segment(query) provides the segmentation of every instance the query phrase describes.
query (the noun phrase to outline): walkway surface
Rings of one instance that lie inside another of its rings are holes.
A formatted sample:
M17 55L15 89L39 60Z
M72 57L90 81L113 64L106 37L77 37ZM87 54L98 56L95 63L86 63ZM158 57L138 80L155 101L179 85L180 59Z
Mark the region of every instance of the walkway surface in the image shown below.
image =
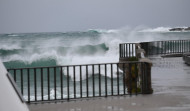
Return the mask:
M122 96L114 97L87 99L79 100L67 102L49 103L41 104L32 104L28 106L31 111L190 111L190 66L188 66L183 62L181 57L177 58L158 58L150 59L153 61L152 74L152 83L154 91L155 92L151 95L141 95L129 97L130 96Z

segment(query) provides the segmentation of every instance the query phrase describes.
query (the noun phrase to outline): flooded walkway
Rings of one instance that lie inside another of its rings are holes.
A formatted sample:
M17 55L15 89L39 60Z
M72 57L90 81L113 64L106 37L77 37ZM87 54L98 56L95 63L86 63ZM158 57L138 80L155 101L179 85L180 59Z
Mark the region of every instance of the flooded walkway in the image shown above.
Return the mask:
M130 96L119 96L103 98L99 98L83 99L74 101L66 102L51 103L37 104L33 104L29 105L29 109L32 111L189 111L190 109L190 66L187 66L183 61L181 57L177 58L161 58L157 57L159 58L150 59L153 61L152 74L152 84L154 91L155 92L151 95L141 95L129 97Z

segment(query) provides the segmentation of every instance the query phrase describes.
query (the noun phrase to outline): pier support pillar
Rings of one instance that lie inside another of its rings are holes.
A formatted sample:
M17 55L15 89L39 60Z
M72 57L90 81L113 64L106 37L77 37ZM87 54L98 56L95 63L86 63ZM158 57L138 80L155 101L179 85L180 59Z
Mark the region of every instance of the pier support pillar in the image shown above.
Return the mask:
M142 65L143 71L141 72L142 86L142 91L141 89L142 94L152 94L153 92L151 80L151 71L152 63L146 63Z

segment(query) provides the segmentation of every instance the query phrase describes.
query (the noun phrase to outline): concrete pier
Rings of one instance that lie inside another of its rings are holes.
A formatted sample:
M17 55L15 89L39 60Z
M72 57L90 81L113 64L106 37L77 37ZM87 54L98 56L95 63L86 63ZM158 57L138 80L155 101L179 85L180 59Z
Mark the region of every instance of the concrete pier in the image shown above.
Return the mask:
M145 95L131 96L133 97L127 96L108 97L106 98L93 98L81 100L72 101L68 102L48 103L40 104L33 104L29 105L30 110L33 111L189 111L190 109L190 67L185 64L184 63L181 57L177 58L157 58L151 59L151 60L153 64L151 72L152 74L152 86L154 90L154 93L150 95Z

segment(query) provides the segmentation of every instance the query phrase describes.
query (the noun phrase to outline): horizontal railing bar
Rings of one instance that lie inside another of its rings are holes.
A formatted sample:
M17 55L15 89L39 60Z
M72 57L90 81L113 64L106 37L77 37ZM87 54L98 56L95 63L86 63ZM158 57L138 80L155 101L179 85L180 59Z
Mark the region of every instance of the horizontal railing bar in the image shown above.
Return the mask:
M129 44L133 44L146 43L150 43L159 42L163 42L176 41L181 41L179 40L164 40L162 41L150 41L142 42L130 43L131 42L127 43L119 43L122 45ZM190 39L182 39L185 40L190 40Z
M183 40L170 40L158 41L151 41L143 42L131 43L120 43L121 45L130 44L134 44L147 43L152 43L161 42L165 42L178 41L185 41L189 40L190 42L190 39L185 39Z
M141 42L139 43L150 43L159 42L163 42L176 41L182 41L180 40L165 40L161 41L153 41ZM187 41L185 40L190 40L190 39L183 39L183 40ZM125 44L124 42L123 44Z
M108 97L120 96L133 95L137 95L135 94L137 93L133 93L129 94L131 93L128 93L124 94L120 94L114 95L110 95L104 96L106 95L100 96L92 96L84 97L80 98L82 97L73 98L69 98L70 99L68 100L68 98L59 99L52 99L48 100L47 98L47 100L43 100L31 101L24 101L27 103L35 103L44 102L42 103L46 102L50 102L63 101L68 101L81 99L93 98L97 98ZM138 93L137 94L142 94L142 92Z
M120 43L121 45L130 44L136 44L140 42L134 43L129 43L131 42L127 43Z
M70 100L69 100L66 98L62 99L58 99L54 100L55 99L49 100L45 100L41 101L43 100L34 101L30 101L30 104L35 104L35 103L37 104L40 103L38 104L43 103L48 102L46 103L51 102L51 103L54 102L59 102L72 101L78 100L81 99L79 100L85 99L83 100L94 98L94 99L97 98L101 98L106 96L98 96L92 97L94 96L88 96L90 97L76 98L70 98ZM112 97L121 96L127 96L131 94L129 94L125 93L127 94L113 95L108 95L108 97ZM143 93L138 93L138 94L142 94ZM132 95L136 95L136 94L132 94ZM28 102L27 100L26 103Z

